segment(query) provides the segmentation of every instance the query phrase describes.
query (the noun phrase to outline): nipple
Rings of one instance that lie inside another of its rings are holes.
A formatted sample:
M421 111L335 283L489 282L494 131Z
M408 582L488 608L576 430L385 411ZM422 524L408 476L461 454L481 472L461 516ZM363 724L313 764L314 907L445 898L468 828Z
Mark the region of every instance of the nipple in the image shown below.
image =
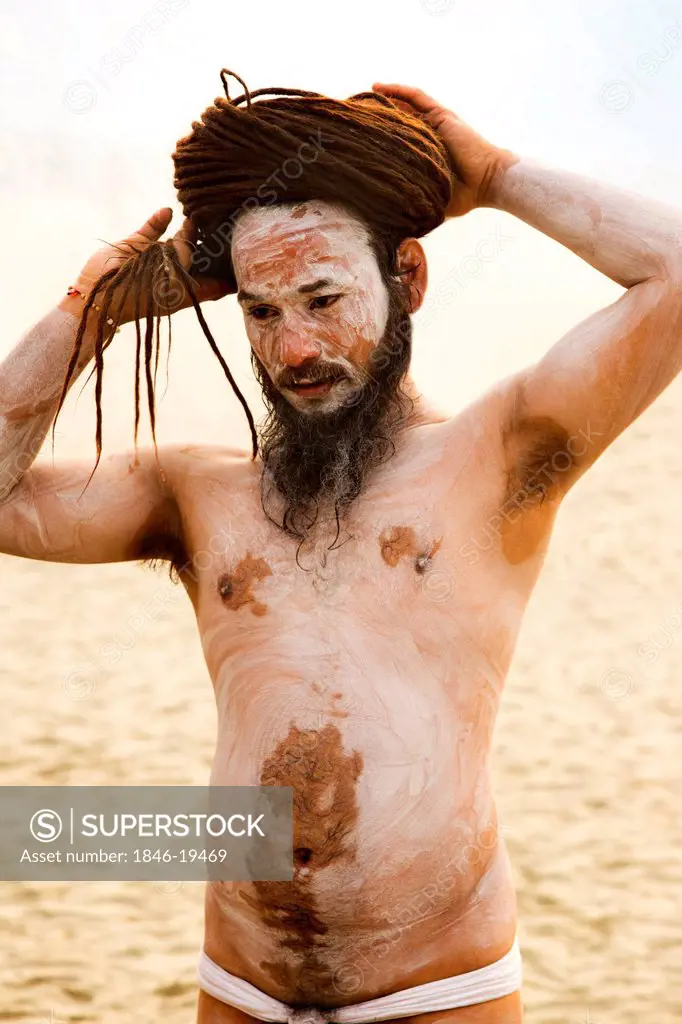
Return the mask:
M435 554L439 549L442 542L442 537L438 540L433 542L430 550L419 554L415 560L415 570L418 574L423 575L429 567Z

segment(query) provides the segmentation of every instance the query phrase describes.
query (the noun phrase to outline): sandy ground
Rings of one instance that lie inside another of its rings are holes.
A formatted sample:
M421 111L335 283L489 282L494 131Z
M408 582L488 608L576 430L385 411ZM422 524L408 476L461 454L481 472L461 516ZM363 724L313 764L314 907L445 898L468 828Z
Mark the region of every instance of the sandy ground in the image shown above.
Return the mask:
M495 768L501 813L518 880L528 1019L536 1024L673 1022L682 1013L682 860L680 747L682 742L682 629L682 549L678 521L681 480L682 387L674 385L570 494L559 517L550 556L525 621L496 735ZM160 574L133 566L64 567L4 557L0 609L3 624L1 781L6 784L204 783L212 754L215 713L189 601ZM149 883L1 884L0 1019L31 1023L158 1021L191 1024L195 999L194 970L202 932L201 885L176 888ZM161 593L168 607L163 617L139 623L144 604ZM102 644L114 641L122 651L117 665L101 656ZM662 649L641 646L654 638Z

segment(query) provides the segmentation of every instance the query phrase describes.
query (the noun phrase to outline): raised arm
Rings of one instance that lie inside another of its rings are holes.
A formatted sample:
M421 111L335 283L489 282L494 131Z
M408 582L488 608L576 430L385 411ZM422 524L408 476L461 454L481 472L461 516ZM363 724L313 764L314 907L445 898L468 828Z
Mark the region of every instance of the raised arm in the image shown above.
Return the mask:
M63 300L25 334L0 366L0 552L45 560L73 562L109 562L157 555L175 557L173 547L179 536L178 513L172 484L173 452L162 452L158 462L152 448L105 458L86 489L92 470L92 461L68 461L53 467L50 459L33 464L55 416L78 329L82 297L105 269L110 269L124 258L129 243L139 248L159 239L170 222L171 210L161 210L122 243L102 249L90 259L76 281L78 294ZM71 384L94 356L96 318L90 318ZM216 298L226 292L221 284L205 280L199 283L199 299ZM182 259L189 259L189 229L186 223L173 240ZM134 310L114 307L119 323L134 319ZM114 328L107 325L105 339L111 339ZM171 312L190 302L176 301Z
M508 468L520 484L543 462L556 462L556 471L536 481L543 496L550 487L560 495L654 399L682 368L682 210L570 173L552 170L491 145L451 112L417 89L393 85L375 87L401 102L409 103L437 128L448 147L457 173L449 215L458 216L476 207L493 207L516 216L559 242L627 290L617 301L576 326L537 362L505 382L500 414Z
M682 211L574 174L548 169L523 159L493 177L486 204L517 216L567 247L627 290L617 301L583 321L557 342L539 362L523 370L511 383L510 428L527 429L528 422L550 421L571 436L590 435L581 455L574 444L573 470L558 476L568 487L630 423L634 421L682 369Z

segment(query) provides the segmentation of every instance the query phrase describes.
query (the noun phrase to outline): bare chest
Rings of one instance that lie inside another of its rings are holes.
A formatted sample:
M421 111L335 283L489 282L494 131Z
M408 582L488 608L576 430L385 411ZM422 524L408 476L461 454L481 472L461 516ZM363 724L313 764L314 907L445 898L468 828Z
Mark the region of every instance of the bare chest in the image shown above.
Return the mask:
M309 663L352 660L379 648L382 639L393 645L393 653L406 644L430 658L439 657L439 673L455 670L457 660L488 649L495 663L503 661L520 616L520 594L509 587L509 567L498 554L495 536L477 547L471 543L496 508L496 494L488 493L474 462L445 466L438 453L427 449L389 464L338 522L332 511L322 509L316 527L304 541L288 534L268 519L261 505L259 478L252 466L228 480L221 474L204 474L193 489L190 557L185 578L196 612L209 668L213 677L232 654L256 660L260 649L281 663L295 656Z
M267 519L253 490L240 494L237 501L206 494L200 529L195 532L187 574L195 585L195 607L200 615L222 612L225 621L239 620L241 629L300 610L327 609L327 614L354 608L359 612L366 602L390 602L396 607L422 598L442 600L455 589L453 542L459 534L448 519L448 504L431 495L396 484L393 495L368 494L360 498L354 510L337 520L333 510L321 510L318 522L305 539L288 534Z

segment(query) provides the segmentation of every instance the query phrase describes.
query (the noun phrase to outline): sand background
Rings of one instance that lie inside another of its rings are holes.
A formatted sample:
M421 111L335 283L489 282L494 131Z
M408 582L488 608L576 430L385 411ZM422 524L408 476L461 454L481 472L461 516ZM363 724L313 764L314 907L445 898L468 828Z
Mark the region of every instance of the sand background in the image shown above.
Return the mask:
M231 63L256 87L278 83L348 95L378 78L422 83L501 145L677 203L682 160L679 125L682 57L674 55L651 79L631 76L637 55L649 50L679 15L673 5L578 1L566 9L530 1L451 5L437 18L436 0L382 7L348 1L348 17L334 24L335 53L353 52L353 61L331 60L319 37L317 4L294 39L284 5L268 4L268 30L237 60L225 40L246 37L254 15L214 5L182 9L116 78L102 79L92 109L76 113L62 104L62 84L103 72L97 61L134 25L139 3L16 13L12 31L0 33L0 224L0 357L58 298L99 238L118 239L160 205L173 202L168 152L218 90L216 69ZM672 1024L682 1013L682 541L680 533L682 381L677 381L603 457L567 498L560 513L546 566L528 608L496 730L494 767L499 806L518 886L528 1020L536 1024ZM189 601L164 575L129 565L59 566L0 556L0 785L200 784L207 781L215 733L214 703ZM202 937L202 891L198 883L175 890L150 883L0 884L0 1019L27 1024L192 1023L195 1002L194 969ZM456 269L461 280L450 303L434 307L416 323L414 377L429 397L454 412L502 376L539 357L570 327L621 292L560 247L501 214L478 212L426 239L431 294ZM248 438L239 408L189 313L177 317L168 391L160 407L159 440L245 443ZM108 356L104 393L106 451L132 443L132 334L124 331ZM210 308L209 321L255 412L259 408L240 317L228 300ZM94 456L93 387L76 402L78 384L58 425L56 458ZM476 267L478 245L497 238L496 258ZM144 609L161 598L167 611L152 619ZM122 653L115 665L102 651L113 642ZM612 79L626 79L626 91L603 91ZM357 32L358 19L374 18L372 31ZM263 51L272 39L296 45Z

